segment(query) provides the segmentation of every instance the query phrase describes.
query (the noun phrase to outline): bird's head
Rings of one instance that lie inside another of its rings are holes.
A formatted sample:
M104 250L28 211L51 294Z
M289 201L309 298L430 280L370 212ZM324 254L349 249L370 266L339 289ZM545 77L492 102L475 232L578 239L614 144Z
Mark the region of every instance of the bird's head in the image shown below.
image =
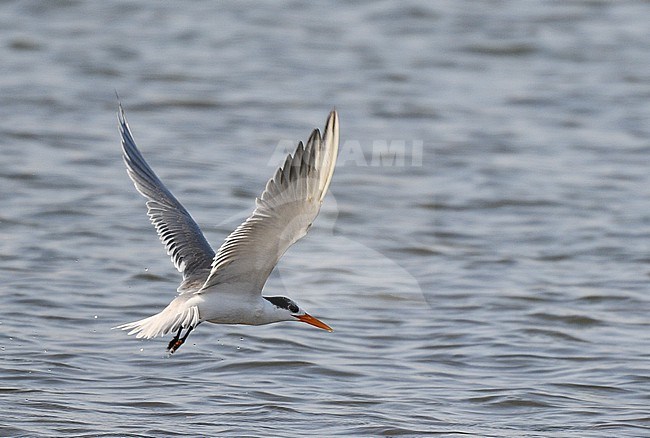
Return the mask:
M333 330L326 324L302 310L295 302L289 298L281 296L269 296L271 297L264 296L264 298L274 306L273 312L279 317L281 321L290 320L297 320L327 331L332 332Z

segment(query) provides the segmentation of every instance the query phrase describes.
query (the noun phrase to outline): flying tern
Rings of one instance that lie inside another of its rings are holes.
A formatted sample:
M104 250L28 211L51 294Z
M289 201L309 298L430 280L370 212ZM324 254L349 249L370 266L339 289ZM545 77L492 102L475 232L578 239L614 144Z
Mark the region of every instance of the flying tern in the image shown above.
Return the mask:
M294 153L289 155L267 183L263 192L256 200L254 212L227 237L215 254L191 215L165 186L147 163L137 147L120 103L118 113L123 158L129 176L136 188L147 200L148 215L176 268L182 273L183 279L177 290L178 294L163 310L152 316L115 327L139 338L152 338L172 332L176 334L166 347L171 354L182 346L193 329L202 323L260 325L284 321L300 321L331 332L329 326L307 313L292 299L281 296L263 296L261 292L272 270L289 247L305 235L318 214L330 184L336 163L339 141L339 125L337 111L331 110L322 135L318 129L314 129L306 143L299 143Z

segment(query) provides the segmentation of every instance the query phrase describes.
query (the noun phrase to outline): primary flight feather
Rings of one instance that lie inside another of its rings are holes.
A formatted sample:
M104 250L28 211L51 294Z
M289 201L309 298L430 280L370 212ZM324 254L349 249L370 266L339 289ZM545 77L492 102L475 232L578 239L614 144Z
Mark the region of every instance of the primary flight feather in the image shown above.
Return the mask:
M123 156L128 174L136 188L147 200L148 215L175 266L184 277L178 289L179 295L164 309L156 315L116 327L142 338L150 338L176 332L167 349L173 353L182 345L195 327L205 321L220 324L237 324L260 325L283 321L298 320L332 332L330 327L305 312L291 299L279 296L262 296L261 292L271 271L288 248L305 235L318 214L331 181L336 162L339 142L338 114L333 110L329 115L322 135L316 128L305 144L299 143L294 153L287 156L283 164L268 182L262 194L256 200L256 207L252 214L228 236L215 254L191 215L164 185L144 159L136 145L121 105L118 114Z

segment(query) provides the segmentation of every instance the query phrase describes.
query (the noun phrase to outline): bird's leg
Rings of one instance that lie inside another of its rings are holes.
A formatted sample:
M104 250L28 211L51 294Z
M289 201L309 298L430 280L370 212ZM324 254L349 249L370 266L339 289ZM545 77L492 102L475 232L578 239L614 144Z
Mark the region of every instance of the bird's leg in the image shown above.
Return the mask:
M172 354L173 353L177 347L173 348L174 346L175 344L179 342L180 337L183 327L181 326L178 331L174 337L169 343L167 349L169 352L170 350ZM172 352L172 347L173 349L173 351Z
M168 351L173 354L177 349L181 347L193 329L192 325L187 329L187 331L183 337L179 339L181 333L182 327L179 331L175 337L169 344L168 347Z

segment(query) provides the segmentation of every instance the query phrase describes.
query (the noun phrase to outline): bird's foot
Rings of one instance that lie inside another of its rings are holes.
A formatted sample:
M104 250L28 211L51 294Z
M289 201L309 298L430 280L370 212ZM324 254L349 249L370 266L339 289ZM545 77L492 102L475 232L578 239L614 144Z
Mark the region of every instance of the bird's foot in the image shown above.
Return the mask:
M172 354L179 348L182 346L185 340L183 337L183 339L173 338L169 343L167 349L168 352Z
M170 342L168 345L167 350L172 354L182 346L194 327L190 326L184 336L180 338L182 327L181 327L176 335Z

